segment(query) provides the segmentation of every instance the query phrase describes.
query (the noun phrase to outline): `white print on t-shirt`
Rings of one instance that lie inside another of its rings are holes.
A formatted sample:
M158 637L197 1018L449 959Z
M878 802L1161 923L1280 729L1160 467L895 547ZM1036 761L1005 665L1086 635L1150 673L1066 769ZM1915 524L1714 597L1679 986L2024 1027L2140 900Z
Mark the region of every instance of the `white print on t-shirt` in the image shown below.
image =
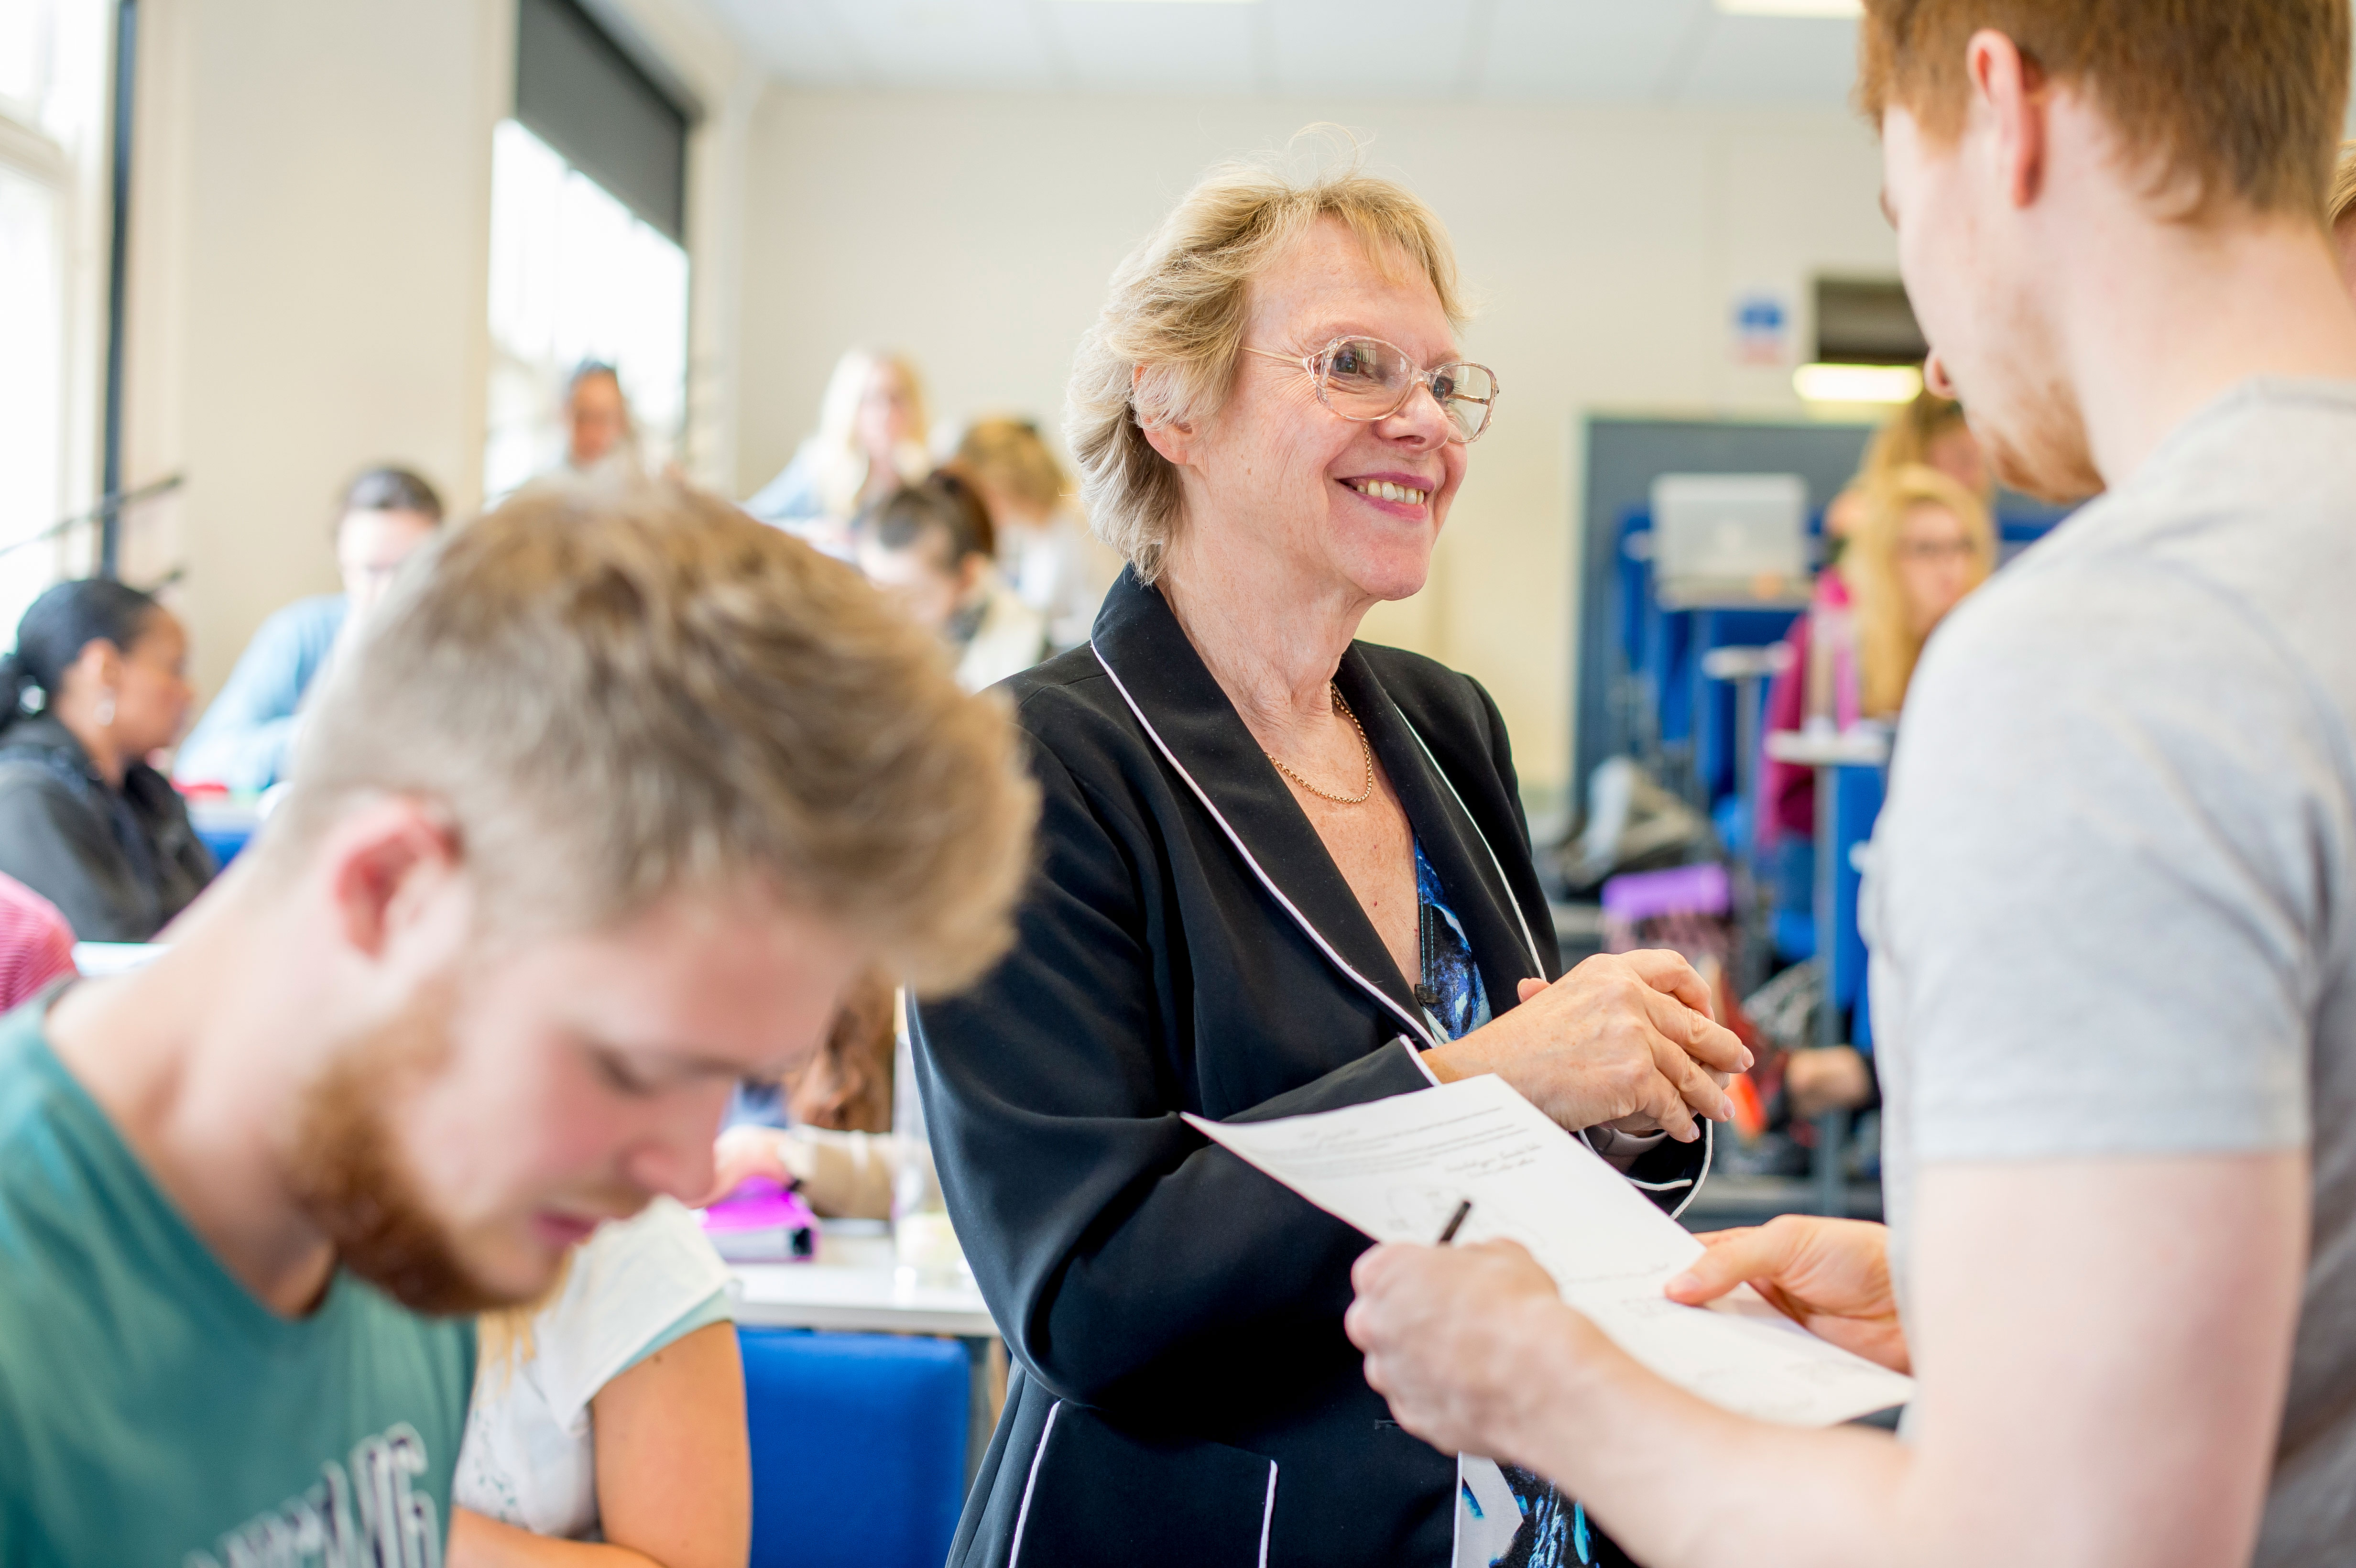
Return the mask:
M354 1445L348 1469L332 1459L321 1465L323 1481L218 1540L218 1553L192 1550L184 1560L183 1568L441 1568L442 1533L434 1499L412 1490L412 1479L428 1469L426 1445L413 1426L403 1421Z

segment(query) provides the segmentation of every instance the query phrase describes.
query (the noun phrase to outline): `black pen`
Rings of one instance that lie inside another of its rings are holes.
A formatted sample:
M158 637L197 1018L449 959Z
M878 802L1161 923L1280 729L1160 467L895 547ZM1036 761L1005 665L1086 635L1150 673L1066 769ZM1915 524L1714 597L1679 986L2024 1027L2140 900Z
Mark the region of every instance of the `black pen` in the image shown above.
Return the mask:
M1452 1241L1473 1206L1469 1198L1461 1201L1438 1239L1437 1245L1446 1246Z

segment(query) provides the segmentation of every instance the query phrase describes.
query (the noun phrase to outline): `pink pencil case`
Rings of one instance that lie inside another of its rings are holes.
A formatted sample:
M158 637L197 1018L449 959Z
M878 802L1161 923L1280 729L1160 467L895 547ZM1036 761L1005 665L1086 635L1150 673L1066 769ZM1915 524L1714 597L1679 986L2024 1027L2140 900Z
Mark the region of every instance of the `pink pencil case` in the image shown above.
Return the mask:
M798 1193L769 1178L755 1177L747 1179L724 1198L701 1211L701 1227L723 1259L735 1262L808 1261L815 1255L818 1219Z

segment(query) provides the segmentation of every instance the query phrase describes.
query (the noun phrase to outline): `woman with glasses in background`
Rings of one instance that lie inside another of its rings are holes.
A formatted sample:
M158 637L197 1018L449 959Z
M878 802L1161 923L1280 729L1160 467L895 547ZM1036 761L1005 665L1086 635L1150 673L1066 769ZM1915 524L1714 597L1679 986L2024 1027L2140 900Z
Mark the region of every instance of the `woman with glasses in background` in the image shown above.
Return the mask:
M1598 957L1562 976L1498 711L1476 682L1425 658L1355 640L1367 611L1421 589L1440 529L1498 400L1497 378L1460 352L1456 268L1438 220L1407 190L1350 170L1297 186L1255 165L1211 174L1121 268L1074 370L1067 427L1092 527L1129 561L1084 645L1007 683L1044 795L1040 861L1010 957L975 989L916 1009L917 1070L951 1216L1016 1362L1000 1429L967 1506L953 1563L1325 1564L1611 1561L1574 1505L1532 1476L1440 1454L1396 1428L1341 1329L1352 1262L1369 1242L1192 1131L1180 1115L1253 1119L1335 1108L1494 1072L1673 1208L1691 1195L1727 1105L1717 1077L1748 1063L1685 961L1668 953Z
M1867 716L1896 720L1920 656L1931 634L1967 594L1986 581L1996 566L1997 546L1992 518L1981 498L1939 469L1915 464L1898 469L1869 490L1844 564L1856 616L1860 709Z

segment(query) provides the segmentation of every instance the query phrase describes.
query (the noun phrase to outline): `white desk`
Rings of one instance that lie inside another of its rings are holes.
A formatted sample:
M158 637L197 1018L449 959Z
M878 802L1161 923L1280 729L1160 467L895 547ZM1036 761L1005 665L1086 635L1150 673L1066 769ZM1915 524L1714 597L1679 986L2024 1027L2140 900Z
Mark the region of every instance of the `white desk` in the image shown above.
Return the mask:
M1767 755L1772 759L1790 764L1822 770L1841 766L1884 766L1889 761L1891 746L1889 731L1878 724L1860 724L1840 732L1801 731L1770 731L1764 743Z
M904 1275L894 1264L891 1237L874 1222L830 1221L822 1232L817 1259L808 1263L731 1264L737 1321L744 1326L795 1328L845 1332L884 1332L995 1339L997 1328L978 1289L965 1280Z
M165 944L155 944L77 942L73 946L73 955L77 970L84 977L98 977L129 972L143 966L165 951Z

